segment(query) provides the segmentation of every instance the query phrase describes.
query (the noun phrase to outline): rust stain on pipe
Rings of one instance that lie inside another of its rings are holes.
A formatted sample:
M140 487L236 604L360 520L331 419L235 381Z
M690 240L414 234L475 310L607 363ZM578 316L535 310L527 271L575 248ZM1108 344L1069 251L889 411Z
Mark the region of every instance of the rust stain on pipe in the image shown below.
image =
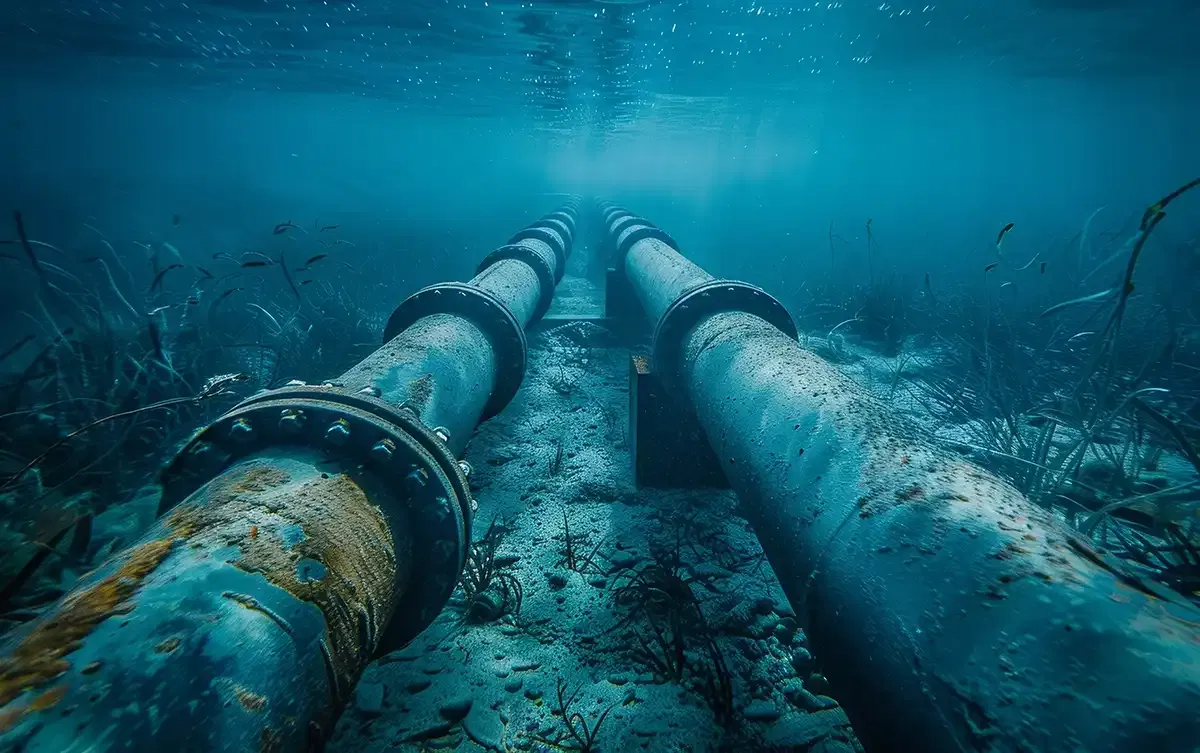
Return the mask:
M6 706L28 691L37 690L68 670L71 666L64 657L78 649L94 628L110 616L128 610L128 602L137 592L143 580L155 570L169 554L178 537L150 540L126 552L113 573L80 591L71 594L57 605L52 614L38 623L16 646L9 656L0 661L0 706ZM14 726L25 713L52 706L47 697L58 691L54 703L65 693L66 685L43 693L25 706L6 710L0 713L0 733Z
M210 484L199 503L183 503L168 515L167 525L188 539L189 545L209 549L236 544L241 554L232 563L241 570L261 574L269 583L319 608L325 619L326 635L322 647L330 666L332 687L339 696L353 686L395 606L397 562L391 531L385 518L356 481L344 473L307 475L297 480L265 459L247 462L240 473L226 474ZM228 596L249 608L263 608L235 594ZM304 571L307 563L314 572Z

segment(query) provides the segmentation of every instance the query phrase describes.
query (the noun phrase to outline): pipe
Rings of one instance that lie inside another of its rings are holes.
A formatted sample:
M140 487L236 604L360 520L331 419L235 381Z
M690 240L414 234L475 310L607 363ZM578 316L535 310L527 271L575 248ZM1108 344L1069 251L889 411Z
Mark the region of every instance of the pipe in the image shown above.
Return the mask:
M366 664L375 656L400 648L430 623L454 590L466 556L474 505L467 486L468 464L457 459L478 422L502 410L520 385L526 358L523 329L547 308L571 244L577 200L549 217L560 228L515 241L489 254L473 281L433 285L404 300L390 318L383 347L336 379L316 386L297 382L251 396L195 435L163 472L159 520L140 541L99 566L42 616L10 637L0 652L0 749L30 751L166 750L185 742L189 750L307 751L322 746Z
M646 313L657 321L653 361L669 388L693 407L794 608L807 616L809 635L863 743L871 751L1066 751L1193 753L1200 741L1200 611L1182 598L1134 576L1000 478L922 439L831 365L798 345L793 321L773 298L745 283L707 279L661 233L607 205L609 234Z

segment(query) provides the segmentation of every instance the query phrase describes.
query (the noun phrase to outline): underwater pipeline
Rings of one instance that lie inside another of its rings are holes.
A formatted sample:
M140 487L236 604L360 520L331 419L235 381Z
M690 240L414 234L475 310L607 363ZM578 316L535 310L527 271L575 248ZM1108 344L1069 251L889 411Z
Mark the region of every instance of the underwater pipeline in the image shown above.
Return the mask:
M1140 581L996 476L924 440L830 364L798 345L796 328L784 307L758 287L715 278L682 256L669 234L612 203L599 205L616 261L655 327L652 366L680 402L693 408L792 605L806 621L810 639L835 691L868 751L1018 751L1114 753L1120 751L1193 752L1200 743L1200 612L1163 589Z
M402 301L387 323L383 346L343 375L323 384L292 383L251 396L195 435L163 472L159 521L141 540L98 567L36 621L20 629L0 651L0 749L29 751L111 750L292 751L319 749L369 660L409 642L438 615L457 583L469 545L473 504L467 485L468 466L458 459L477 424L502 410L520 387L526 360L525 329L548 309L574 242L577 198L517 233L485 258L471 282L435 284Z

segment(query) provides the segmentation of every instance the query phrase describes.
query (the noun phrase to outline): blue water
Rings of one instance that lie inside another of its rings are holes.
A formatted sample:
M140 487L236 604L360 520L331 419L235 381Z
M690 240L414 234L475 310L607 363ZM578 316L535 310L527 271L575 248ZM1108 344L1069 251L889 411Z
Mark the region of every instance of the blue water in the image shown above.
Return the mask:
M1195 447L1200 446L1200 189L1174 200L1142 251L1128 287L1123 276L1146 209L1200 174L1200 0L1006 0L778 2L727 0L6 0L0 12L0 374L0 537L0 549L32 553L53 537L64 549L83 509L100 513L130 502L186 435L233 403L190 405L123 424L104 417L164 400L187 400L214 373L245 372L250 390L339 374L377 346L383 323L398 303L426 284L470 278L483 255L569 194L613 200L671 232L685 255L715 275L760 284L788 306L808 344L907 415L942 441L971 443L971 458L1015 483L1030 479L1023 438L1048 422L1078 432L1078 415L1106 415L1090 457L1039 500L1156 582L1200 600ZM49 605L80 570L111 552L85 539L77 562L53 564L18 595L13 626ZM1157 501L1116 522L1148 538L1116 541L1081 524L1106 505L1148 495ZM1130 297L1119 332L1092 353L1092 341L1122 294ZM107 423L64 450L55 443L69 431L102 418ZM592 201L584 201L586 218L579 255L598 237ZM306 584L325 578L321 563L305 560L295 572ZM1155 424L1131 409L1135 396L1166 417ZM38 258L17 243L17 211ZM39 280L39 263L48 264L53 296ZM1095 367L1114 352L1112 376Z

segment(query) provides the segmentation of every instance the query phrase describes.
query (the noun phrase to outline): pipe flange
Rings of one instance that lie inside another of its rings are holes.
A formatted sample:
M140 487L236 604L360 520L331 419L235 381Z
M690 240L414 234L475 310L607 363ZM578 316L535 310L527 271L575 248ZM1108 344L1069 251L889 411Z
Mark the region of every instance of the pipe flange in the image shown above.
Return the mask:
M557 231L548 227L540 227L532 226L523 229L508 240L507 245L518 244L521 240L532 239L542 241L551 247L557 258L557 268L555 274L555 283L559 282L564 274L568 254L565 240Z
M565 224L572 235L577 231L577 220L573 212L565 209L561 209L550 213L541 219L548 220L557 220Z
M627 216L632 216L632 213L620 207L613 206L603 212L602 218L606 226L611 225L612 221L620 217Z
M297 386L262 392L250 397L195 434L163 471L160 516L237 461L273 448L286 447L319 450L353 474L364 473L389 491L379 503L386 519L402 516L411 533L412 560L424 568L420 577L414 577L396 606L395 615L376 643L380 654L399 649L427 627L448 601L461 574L468 551L473 505L465 475L451 449L412 412L363 393L348 393L335 386Z
M671 381L677 381L681 376L681 352L683 341L689 331L707 316L727 312L740 311L762 318L793 340L798 339L798 331L786 308L762 289L744 282L725 280L710 280L694 287L679 295L662 316L656 326L653 338L653 362L657 371Z
M540 288L539 300L530 325L541 319L552 303L555 290L555 273L544 257L529 246L518 244L503 246L491 252L484 258L476 271L477 276L499 261L507 259L517 260L530 266L538 277Z
M492 293L467 283L449 282L426 287L403 301L390 317L385 329L384 342L388 342L422 317L437 314L450 314L464 317L481 328L487 336L494 350L497 368L495 385L485 407L481 422L501 412L516 394L520 387L526 367L527 351L526 337L522 325L504 303Z
M573 242L572 228L564 221L555 217L544 217L530 224L527 228L544 228L552 230L559 235L562 240L564 250L564 254L568 259L571 254Z
M619 234L615 236L615 255L614 266L618 269L623 269L625 257L634 244L644 239L655 239L665 244L677 252L680 250L676 241L667 233L659 228L644 224L640 219L637 223L628 226Z
M644 218L628 214L613 219L609 224L609 234L617 239L624 231L632 226L639 225L654 228L658 227Z

